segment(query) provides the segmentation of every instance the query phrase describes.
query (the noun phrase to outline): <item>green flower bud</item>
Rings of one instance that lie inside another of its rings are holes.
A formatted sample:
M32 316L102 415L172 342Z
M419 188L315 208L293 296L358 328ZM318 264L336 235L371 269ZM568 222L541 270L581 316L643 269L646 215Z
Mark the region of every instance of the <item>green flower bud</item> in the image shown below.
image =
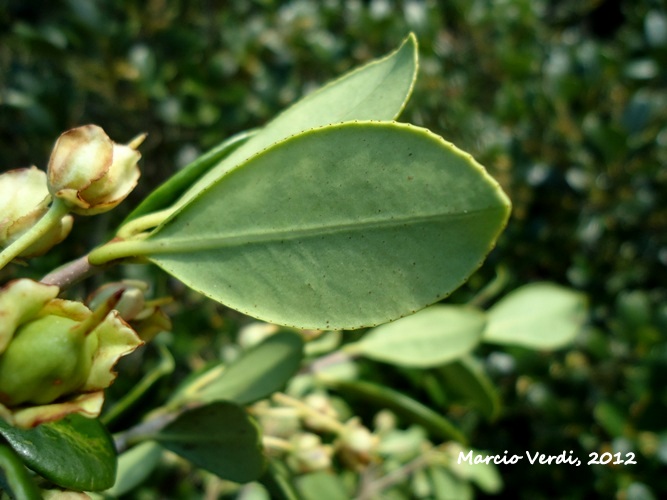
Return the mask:
M56 298L59 291L57 287L23 279L13 281L0 290L0 316L4 320L0 328L0 393L1 413L16 425L27 427L61 418L69 413L77 412L92 416L98 416L103 400L103 390L111 384L116 376L113 367L121 356L128 354L143 343L113 308L120 297L114 295L93 312L81 303Z
M45 173L35 167L10 170L0 175L0 248L9 246L26 232L47 212L51 198L48 190ZM62 241L69 233L72 227L73 218L68 215L61 219L60 223L51 228L41 239L22 252L19 256L28 258L44 254L52 247Z
M92 363L91 347L89 339L96 340L91 336L85 336L74 328L78 323L72 319L56 316L47 316L30 322L19 330L0 359L0 402L7 406L17 406L25 403L46 404L74 391L84 384Z
M124 200L137 184L140 174L137 164L141 156L136 149L146 136L139 136L128 145L120 145L113 142L100 127L93 125L85 125L63 133L57 141L52 152L48 167L48 178L49 190L53 196L64 200L73 212L82 215L92 215L108 211Z

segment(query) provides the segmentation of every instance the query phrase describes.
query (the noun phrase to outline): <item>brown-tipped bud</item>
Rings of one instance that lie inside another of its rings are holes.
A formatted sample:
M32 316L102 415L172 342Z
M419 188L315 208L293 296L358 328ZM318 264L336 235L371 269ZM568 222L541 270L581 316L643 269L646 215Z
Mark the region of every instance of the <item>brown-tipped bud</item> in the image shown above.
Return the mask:
M83 215L92 215L108 211L124 200L137 184L140 174L137 164L141 156L136 149L142 141L144 136L137 137L128 145L120 145L113 142L101 128L95 125L86 125L69 130L62 134L54 146L48 166L48 180L49 190L54 197L64 200L72 212Z

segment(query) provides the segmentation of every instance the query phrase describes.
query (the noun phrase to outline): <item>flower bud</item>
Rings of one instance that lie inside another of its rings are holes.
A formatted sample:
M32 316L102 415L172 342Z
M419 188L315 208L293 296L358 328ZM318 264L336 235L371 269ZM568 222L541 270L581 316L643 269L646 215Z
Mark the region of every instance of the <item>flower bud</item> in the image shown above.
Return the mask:
M59 291L58 287L21 279L10 282L0 290L0 315L3 319L0 329L0 400L3 416L9 414L14 424L26 427L61 418L69 413L77 412L93 416L98 415L103 401L103 390L112 383L116 375L113 368L119 358L131 352L142 343L135 333L112 308L119 299L114 296L93 312L81 303L56 298Z
M341 460L349 467L355 470L361 470L373 460L379 443L379 438L370 431L367 427L363 426L357 418L353 418L346 422L344 430L339 435L336 444Z
M171 330L172 326L171 319L161 310L160 305L170 302L170 297L147 301L144 296L149 287L146 283L138 280L124 280L120 282L107 283L92 293L86 302L90 308L95 309L116 294L119 298L114 308L139 336L145 342L149 342L160 332Z
M103 304L113 296L119 294L120 298L114 307L125 321L129 322L133 320L143 312L146 306L144 294L148 288L147 283L136 280L122 280L124 281L104 284L93 292L87 299L86 302L91 309L95 309Z
M7 247L22 236L26 232L47 212L51 197L48 190L45 173L35 167L10 170L0 175L0 248ZM21 257L32 257L44 254L52 247L62 241L69 233L72 227L73 218L67 215L36 242L21 253Z
M86 125L69 130L61 134L54 147L48 165L48 177L49 189L52 195L65 201L73 213L84 215L92 215L108 211L124 200L137 184L140 174L137 164L141 156L136 149L145 136L140 136L127 145L120 145L113 142L100 127L93 125Z
M292 450L287 459L288 462L293 469L298 472L309 472L328 469L331 465L331 460L333 452L331 446L323 444L319 436L311 433L300 433L293 436L291 440Z
M339 414L334 407L330 396L325 393L317 392L312 393L305 397L304 403L315 410L315 412L305 413L303 419L306 426L311 429L320 432L335 431L336 427L332 427L331 421L338 425Z
M300 430L300 426L299 413L297 409L290 407L270 407L265 400L256 404L253 409L253 413L259 420L264 435L281 438L288 438Z

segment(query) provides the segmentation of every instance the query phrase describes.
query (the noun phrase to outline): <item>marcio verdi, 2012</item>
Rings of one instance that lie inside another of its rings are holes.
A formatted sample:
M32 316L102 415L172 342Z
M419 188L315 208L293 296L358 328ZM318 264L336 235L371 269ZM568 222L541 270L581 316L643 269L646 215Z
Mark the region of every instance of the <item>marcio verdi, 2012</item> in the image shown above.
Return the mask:
M581 466L581 460L573 455L573 450L568 452L564 451L557 455L548 455L538 452L532 453L526 450L525 455L508 455L508 451L505 451L503 455L488 455L477 453L471 450L466 453L460 451L457 463L467 462L472 465L477 464L506 464L511 465L516 464L523 459L527 458L530 464L540 465L563 464L567 464Z

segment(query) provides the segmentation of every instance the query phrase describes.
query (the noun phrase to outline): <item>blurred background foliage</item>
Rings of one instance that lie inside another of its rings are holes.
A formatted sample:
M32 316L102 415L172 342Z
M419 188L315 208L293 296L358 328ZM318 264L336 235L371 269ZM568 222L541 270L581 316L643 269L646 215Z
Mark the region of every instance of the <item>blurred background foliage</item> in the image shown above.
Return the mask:
M527 462L499 467L506 493L515 498L662 498L667 494L664 472L667 461L667 390L664 384L667 356L667 9L661 0L328 0L316 1L228 0L117 0L0 0L0 170L36 164L44 169L53 142L63 130L85 123L98 123L119 143L145 131L150 135L142 150L142 183L120 210L79 226L91 229L63 247L69 259L108 236L107 229L163 179L233 133L260 125L296 99L346 70L396 47L410 30L420 41L420 74L414 96L401 119L432 129L477 158L503 186L515 205L507 231L483 268L450 301L462 303L474 296L493 276L499 265L507 270L506 291L535 280L550 280L587 292L591 306L591 320L571 348L550 353L483 347L479 352L505 403L500 418L488 424L464 406L447 409L466 431L473 446L493 453L535 451L556 454L571 449L586 463L589 452L635 452L637 466L531 466ZM225 346L220 331L232 334L244 318L183 290L175 315L174 352L191 366ZM405 374L388 368L379 378L433 404ZM50 256L38 263L35 273L47 270L55 263Z

